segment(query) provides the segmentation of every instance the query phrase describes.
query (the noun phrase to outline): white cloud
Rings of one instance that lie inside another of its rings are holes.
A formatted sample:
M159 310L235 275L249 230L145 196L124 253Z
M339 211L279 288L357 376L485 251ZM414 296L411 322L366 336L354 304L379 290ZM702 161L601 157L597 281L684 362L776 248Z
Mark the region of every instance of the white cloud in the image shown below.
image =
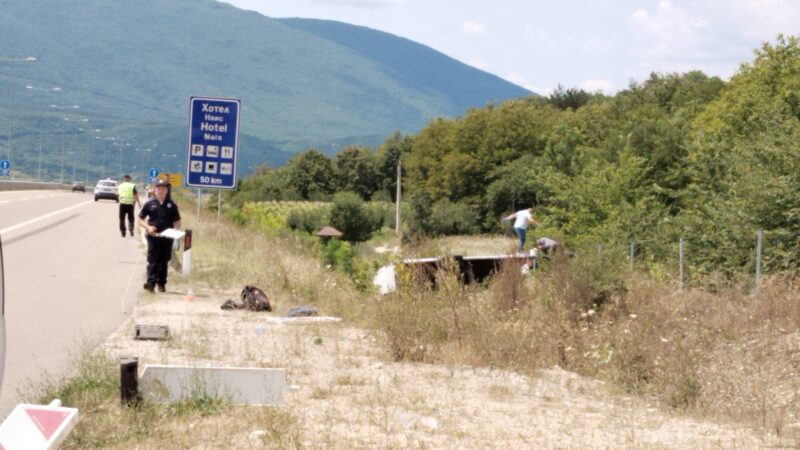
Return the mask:
M506 80L512 83L534 92L542 94L537 88L527 81L525 77L518 73L512 72L503 77Z
M589 79L581 83L579 87L584 90L590 92L596 92L600 91L607 94L610 94L616 91L614 84L606 80L598 79Z
M348 6L360 8L379 8L406 3L410 0L311 0L315 3L317 3L335 6Z
M554 47L556 43L554 39L545 31L541 29L535 28L528 25L524 30L524 35L527 41L535 45L539 46Z
M719 0L700 0L691 4L661 0L653 11L639 9L632 13L629 20L630 28L636 43L628 49L629 54L637 60L638 69L632 70L638 73L637 79L652 71L664 72L697 70L720 74L729 69L730 65L722 61L744 61L752 50L751 45L741 38L742 23L735 25L731 21L732 15L727 9L736 9L735 0L724 4ZM752 2L756 0L737 0Z
M480 59L472 59L468 61L468 64L474 67L482 70L486 70L489 68L489 64L484 60Z
M599 37L592 36L584 41L583 46L583 50L589 53L609 53L615 50L615 46L612 42L598 38Z
M486 33L484 25L481 23L475 22L470 20L462 21L461 27L464 32L468 34L478 35L482 35Z
M550 95L554 92L555 88L552 86L530 85L522 86L535 93L546 97Z

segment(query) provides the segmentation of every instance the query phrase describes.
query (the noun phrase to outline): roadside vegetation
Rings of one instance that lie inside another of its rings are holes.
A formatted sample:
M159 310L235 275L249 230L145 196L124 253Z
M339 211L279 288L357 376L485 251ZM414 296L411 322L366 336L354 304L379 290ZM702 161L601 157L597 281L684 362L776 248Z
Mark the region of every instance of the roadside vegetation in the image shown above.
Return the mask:
M407 280L398 292L377 301L368 316L383 334L391 354L399 360L441 362L446 360L526 371L554 365L612 382L622 390L658 400L662 405L703 415L739 420L781 433L790 423L795 431L800 410L795 373L800 366L800 309L796 280L800 171L800 109L796 93L800 76L800 43L797 38L780 36L774 44L766 42L729 82L700 73L655 75L610 97L562 87L547 98L527 98L467 111L462 118L435 120L414 136L391 135L375 152L351 146L330 159L314 149L296 155L285 168L263 168L227 197L230 207L241 212L263 201L298 200L330 201L346 192L367 200L394 200L398 160L403 164L403 256L441 256L440 236L462 236L463 241L478 240L481 233L500 233L499 216L534 203L540 225L533 233L555 237L581 257L573 259L554 258L531 277L522 278L513 267L484 286L459 287L451 273L430 289L414 281L413 274L398 274ZM769 275L754 296L756 230L764 231L763 271ZM678 241L684 240L684 279L678 278ZM348 243L362 249L371 232Z
M314 149L297 155L285 168L263 168L226 197L222 226L187 220L196 231L193 272L187 283L217 292L237 292L245 282L262 287L278 301L277 315L291 305L310 305L371 331L388 360L501 368L529 374L554 366L605 381L619 391L640 396L666 409L711 420L732 421L778 435L794 446L800 445L800 287L795 271L798 260L800 157L800 107L796 95L800 73L800 45L796 38L779 38L775 45L765 44L729 83L697 73L657 75L610 98L571 89L558 91L547 99L522 99L467 112L463 118L433 121L416 136L393 135L373 154L367 149L347 148L332 161ZM510 237L498 242L500 214L533 203L542 226L531 232L564 241L579 257L552 256L525 276L517 266L507 267L483 285L462 286L453 271L441 270L435 286L399 269L399 290L379 298L372 289L371 278L377 267L402 257L508 251L514 245ZM146 406L136 412L121 409L102 375L97 383L74 381L77 391L86 391L86 410L134 416L128 427L135 433L135 420L166 414L173 420L198 420L205 413L217 418L232 416L231 406L198 400L178 409ZM400 159L405 167L402 242L392 234L395 166ZM761 284L756 296L753 287L755 230L763 229L766 237ZM99 441L76 429L69 447L124 445L132 441ZM684 237L692 250L686 259L687 284L680 284L675 246ZM346 237L324 242L312 234L323 225L335 225ZM293 420L265 408L259 420ZM299 442L290 431L274 442ZM376 252L378 247L403 249L399 254ZM635 258L628 260L629 243L637 244Z
M185 279L174 277L175 289L214 293L221 303L224 295L233 295L247 282L267 290L280 316L292 305L314 305L323 314L343 317L348 324L370 329L380 352L390 361L498 368L529 374L555 366L606 381L621 392L638 395L663 408L711 420L732 421L777 435L789 442L800 443L798 426L800 380L795 376L800 365L800 286L790 277L774 277L765 282L758 298L734 285L713 291L693 288L680 290L674 274L654 274L639 266L632 271L623 257L618 264L600 252L577 259L556 257L540 265L538 270L523 276L517 266L508 267L483 286L461 286L451 272L441 271L437 289L414 281L414 274L400 272L400 290L384 297L358 287L345 272L326 264L320 240L286 228L266 233L260 228L225 223L217 225L209 214L198 224L185 204L185 221L195 232L193 275ZM88 353L79 362L77 376L44 388L38 397L43 404L55 397L81 410L81 420L63 448L96 448L100 447L224 445L226 434L239 433L241 421L267 430L258 439L267 447L299 447L305 440L297 418L280 409L235 407L220 399L197 398L172 406L143 403L134 408L119 404L119 364L100 353ZM500 246L513 247L513 239L460 236L415 243L418 254L480 252ZM382 246L400 243L387 232L372 242L354 244L354 259L364 262L379 256L368 250L379 242ZM195 353L199 361L214 357L205 344L184 337L171 344Z

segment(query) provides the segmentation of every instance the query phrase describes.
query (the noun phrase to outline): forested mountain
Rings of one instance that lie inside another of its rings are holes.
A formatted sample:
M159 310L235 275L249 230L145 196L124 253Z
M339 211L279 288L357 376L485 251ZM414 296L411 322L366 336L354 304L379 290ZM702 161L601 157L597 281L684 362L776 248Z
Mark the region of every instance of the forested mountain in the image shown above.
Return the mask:
M0 57L0 82L11 84L14 118L11 127L0 127L0 142L6 142L11 128L13 159L16 168L32 173L37 164L39 129L44 129L45 172L53 172L53 147L60 147L63 133L65 145L82 167L90 160L97 170L101 145L88 154L86 137L62 115L74 120L90 119L87 125L143 151L150 148L161 157L184 152L189 96L212 96L238 98L242 101L241 127L243 167L265 162L274 165L285 162L292 153L312 146L330 154L347 144L376 144L393 130L416 131L435 117L452 117L463 113L465 108L532 94L520 87L460 63L425 46L375 30L324 21L278 20L211 0L145 0L138 2L87 0L63 1L55 0L0 0ZM0 115L10 117L11 95L0 96ZM80 109L50 108L51 103L63 107L79 105ZM35 56L36 62L7 60ZM109 165L117 160L110 147ZM57 84L61 92L45 91ZM121 165L132 166L136 160L132 158Z
M435 120L415 135L390 135L375 154L356 148L345 149L330 160L317 152L298 153L286 167L252 176L232 198L236 201L277 198L323 198L337 191L353 191L365 198L389 199L393 192L396 160L403 162L408 231L430 234L464 233L499 230L501 215L535 204L536 215L543 224L534 233L552 236L583 252L601 249L604 261L623 261L633 242L639 259L657 273L676 265L678 240L684 239L686 258L694 274L723 273L729 275L754 271L756 231L763 230L765 270L795 270L800 260L800 71L800 41L795 37L783 37L756 50L754 61L743 65L728 83L697 71L683 74L656 74L612 96L593 95L576 89L560 89L548 98L524 98L470 110L460 118Z

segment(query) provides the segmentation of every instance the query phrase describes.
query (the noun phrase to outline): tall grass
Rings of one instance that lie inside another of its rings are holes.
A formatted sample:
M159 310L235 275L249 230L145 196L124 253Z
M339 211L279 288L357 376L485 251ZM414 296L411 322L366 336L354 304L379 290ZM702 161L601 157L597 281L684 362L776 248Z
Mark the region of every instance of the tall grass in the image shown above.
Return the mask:
M438 273L437 289L408 277L397 292L381 300L374 324L385 333L392 355L400 360L457 363L506 368L530 373L552 365L611 382L626 392L655 399L663 405L709 417L732 419L782 434L788 424L794 424L791 433L797 433L800 414L800 379L797 375L800 364L800 286L795 278L776 277L769 280L757 298L734 285L712 293L697 289L679 290L673 281L657 281L647 274L611 266L604 260L585 255L578 261L556 257L530 276L521 276L519 267L506 267L483 288L457 285L455 274L446 270Z
M266 292L276 313L281 315L293 306L307 305L316 306L321 314L344 316L358 320L367 316L370 297L359 292L344 273L326 265L323 255L323 246L319 238L300 232L292 232L284 226L266 229L264 223L252 223L246 227L233 226L225 221L220 225L208 218L198 221L195 216L184 214L185 227L193 229L192 272L188 278L176 278L176 282L194 285L235 298L245 284L258 286ZM275 210L288 211L298 206L290 204L284 207L271 205ZM219 304L226 299L220 297Z

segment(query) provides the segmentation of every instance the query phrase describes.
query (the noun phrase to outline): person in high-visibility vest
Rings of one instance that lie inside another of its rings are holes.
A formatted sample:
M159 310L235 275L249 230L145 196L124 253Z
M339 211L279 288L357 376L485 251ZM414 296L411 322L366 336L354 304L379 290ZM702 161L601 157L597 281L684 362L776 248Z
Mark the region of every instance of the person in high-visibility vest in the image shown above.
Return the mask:
M123 182L118 186L119 204L119 226L122 238L126 236L125 219L127 215L127 227L131 236L134 237L134 205L141 207L141 205L135 185L131 180L130 175L126 174L123 177Z

